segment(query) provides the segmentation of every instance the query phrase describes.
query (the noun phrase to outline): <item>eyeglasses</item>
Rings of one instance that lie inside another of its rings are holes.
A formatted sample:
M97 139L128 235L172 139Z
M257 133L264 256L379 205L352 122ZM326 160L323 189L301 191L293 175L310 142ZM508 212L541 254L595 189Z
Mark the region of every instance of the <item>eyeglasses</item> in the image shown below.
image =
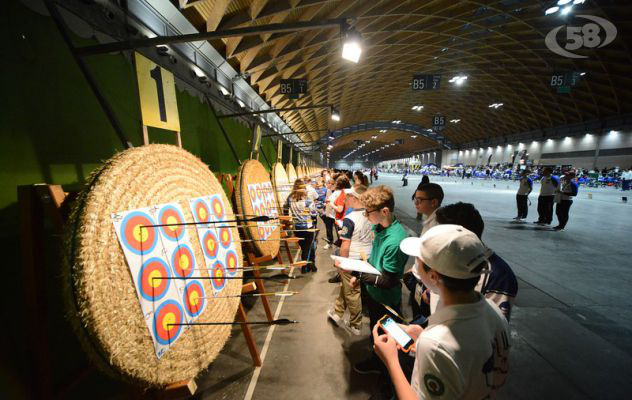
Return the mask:
M421 204L423 201L432 200L432 198L418 198L416 197L412 199L415 204Z
M370 214L374 212L379 211L378 209L373 209L375 210L365 210L363 214L365 217L369 217Z

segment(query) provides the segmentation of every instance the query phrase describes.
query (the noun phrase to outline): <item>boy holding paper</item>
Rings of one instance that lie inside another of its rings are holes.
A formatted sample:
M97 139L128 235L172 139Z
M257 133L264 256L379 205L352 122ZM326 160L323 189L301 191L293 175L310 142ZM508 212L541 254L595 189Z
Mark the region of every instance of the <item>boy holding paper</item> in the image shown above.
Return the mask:
M364 215L364 209L360 200L360 196L367 191L366 185L356 184L350 189L345 189L345 207L352 210L343 220L340 232L341 243L339 256L359 260L371 254L372 242L374 238L372 227L368 220ZM340 290L333 309L327 310L328 317L339 326L346 308L349 309L348 329L354 335L360 335L360 330L362 317L361 313L362 309L360 288L351 286L350 281L353 275L349 272L342 269L339 272L341 279Z
M400 242L406 238L407 234L403 226L394 216L394 198L392 190L388 186L381 185L368 189L361 197L361 201L365 209L364 214L372 225L375 237L373 241L371 254L368 263L378 270L381 275L361 273L359 277L351 277L350 284L355 287L362 281L367 293L366 300L370 321L371 330L385 314L392 314L385 305L399 313L401 306L401 282L408 256L400 250ZM379 373L383 372L383 365L373 353L371 358L353 365L355 371L362 374Z

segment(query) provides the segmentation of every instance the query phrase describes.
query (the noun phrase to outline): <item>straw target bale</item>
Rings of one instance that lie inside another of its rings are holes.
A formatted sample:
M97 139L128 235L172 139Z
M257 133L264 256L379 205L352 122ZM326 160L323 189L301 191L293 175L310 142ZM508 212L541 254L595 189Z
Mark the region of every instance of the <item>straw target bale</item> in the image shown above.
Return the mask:
M64 278L66 301L69 311L69 317L86 351L96 364L112 375L135 382L146 387L157 387L193 378L213 361L230 336L231 326L194 326L185 331L161 358L157 358L149 331L144 319L132 276L119 242L111 218L112 213L178 201L183 210L185 222L194 222L188 202L192 198L220 194L228 215L233 213L230 203L212 172L195 156L175 146L154 144L130 149L117 154L92 174L74 206L70 219L65 251ZM210 300L197 321L233 321L240 301L238 297ZM196 265L206 265L197 235L194 229L190 234ZM242 280L234 279L226 282L222 296L241 294ZM239 268L242 263L241 245L235 243ZM213 293L208 280L203 280L205 293ZM205 270L201 269L194 274L208 276ZM237 229L231 228L233 237L238 238Z
M235 188L235 197L238 213L248 216L259 215L274 216L279 214L275 191L271 182L270 176L261 163L256 160L248 160L243 162L237 173ZM280 230L277 219L267 222L247 222L248 228L241 230L246 233L248 239L255 240L251 246L258 255L276 257L280 246ZM269 225L278 224L275 226Z
M296 170L293 164L292 163L288 163L286 169L287 175L290 183L293 184L296 180L298 178Z
M276 197L278 205L282 208L285 204L291 190L291 185L285 170L282 164L277 162L273 165L272 170L272 174L271 178L276 192Z

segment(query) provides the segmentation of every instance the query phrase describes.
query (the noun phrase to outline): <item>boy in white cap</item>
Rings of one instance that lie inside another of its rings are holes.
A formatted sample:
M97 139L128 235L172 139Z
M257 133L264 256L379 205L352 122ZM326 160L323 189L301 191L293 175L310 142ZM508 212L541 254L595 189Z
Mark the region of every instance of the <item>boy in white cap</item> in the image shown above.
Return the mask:
M498 308L474 289L481 275L489 270L488 258L491 253L475 234L458 225L445 224L433 227L420 238L406 238L400 245L402 252L416 257L416 276L432 291L440 294L443 301L442 307L430 316L428 326L424 329L416 325L402 326L415 341L415 364L410 384L406 378L399 363L396 342L390 335L378 333L378 325L373 330L375 352L382 360L387 368L396 391L398 400L437 398L454 399L475 399L492 398L505 381L508 370L509 342L508 324Z

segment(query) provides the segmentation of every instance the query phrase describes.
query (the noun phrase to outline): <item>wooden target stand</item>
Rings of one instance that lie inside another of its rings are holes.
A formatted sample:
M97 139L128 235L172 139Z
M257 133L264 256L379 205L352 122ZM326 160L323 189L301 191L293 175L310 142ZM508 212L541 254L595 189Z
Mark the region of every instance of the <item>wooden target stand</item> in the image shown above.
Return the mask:
M242 289L243 294L249 293L255 291L260 294L266 294L264 282L261 278L261 274L257 267L265 267L265 263L275 260L271 255L258 257L253 251L242 247L242 252L247 253L246 258L248 266L255 267L253 274L255 278L254 282L244 285ZM255 366L261 366L262 362L250 326L246 324L241 324L242 330L246 340L247 345ZM233 209L236 210L235 197L235 178L230 174L222 173L224 174L216 174L218 181L224 186L228 198L231 199ZM282 240L289 264L293 263L292 253L288 242L298 243L299 238L295 237L290 237L285 233L281 231L281 236ZM264 295L260 297L268 321L272 321L274 317L267 297ZM237 317L240 321L247 322L247 318L243 301L239 305ZM276 255L276 260L279 264L283 264L283 258L280 251ZM290 267L290 273L294 268Z

